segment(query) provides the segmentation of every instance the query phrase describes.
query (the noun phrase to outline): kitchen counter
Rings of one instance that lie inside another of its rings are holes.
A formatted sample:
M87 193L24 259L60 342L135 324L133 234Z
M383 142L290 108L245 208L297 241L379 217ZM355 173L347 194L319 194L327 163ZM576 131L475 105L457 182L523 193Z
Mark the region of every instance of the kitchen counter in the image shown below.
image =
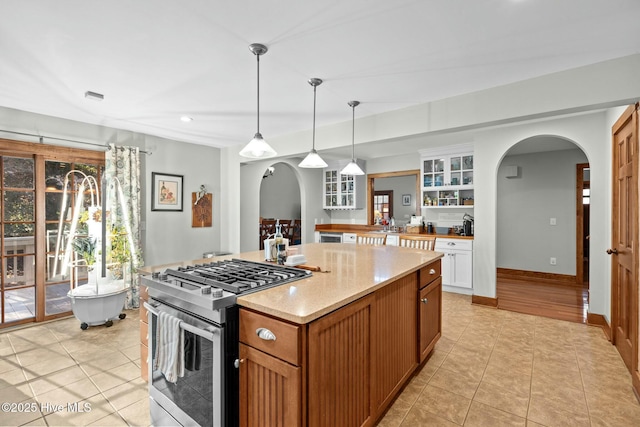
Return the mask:
M315 227L315 231L320 232L347 233L362 233L377 232L385 234L398 235L405 234L412 235L416 235L416 233L401 233L389 231L383 231L382 226L362 225L340 224L317 224ZM441 234L421 232L419 235L432 236L442 238L448 238L469 240L473 240L474 236L464 236L458 235L450 231L448 234Z
M311 277L293 282L289 284L238 297L237 303L242 306L299 324L306 324L336 309L346 305L442 257L442 253L391 246L352 245L337 243L314 243L297 246L307 259L306 265L319 266L323 272L314 272ZM240 254L236 257L258 261L263 259L263 251Z

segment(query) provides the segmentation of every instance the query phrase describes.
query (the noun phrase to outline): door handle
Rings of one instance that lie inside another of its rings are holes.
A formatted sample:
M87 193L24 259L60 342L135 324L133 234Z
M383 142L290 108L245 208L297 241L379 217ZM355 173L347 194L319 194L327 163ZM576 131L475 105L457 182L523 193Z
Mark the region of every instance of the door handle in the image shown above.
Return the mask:
M618 254L618 250L615 248L611 249L607 249L606 252L606 253L610 255L614 254L616 255Z

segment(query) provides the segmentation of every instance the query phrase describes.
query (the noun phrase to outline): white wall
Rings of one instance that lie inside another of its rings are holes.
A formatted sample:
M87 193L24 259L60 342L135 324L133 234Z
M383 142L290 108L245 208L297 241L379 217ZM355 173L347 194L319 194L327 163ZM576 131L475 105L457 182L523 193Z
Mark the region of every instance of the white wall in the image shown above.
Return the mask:
M416 198L415 190L416 188L416 176L399 176L395 177L376 178L374 181L374 191L393 191L393 215L397 225L402 225L409 222L411 215L416 215L416 203L421 201ZM407 206L402 205L402 200L403 194L409 194L411 203Z
M216 148L178 142L147 136L146 140L147 146L155 147L152 155L146 158L145 173L145 200L144 219L146 223L146 235L144 251L144 257L146 265L155 265L200 258L204 252L220 250L220 231L222 227L219 214L220 210L221 187L218 171L220 167L220 150ZM151 211L151 172L184 175L183 186L184 191L183 212ZM198 192L201 185L205 185L208 192L213 194L213 216L212 227L192 228L192 192Z
M497 181L497 250L496 260L497 267L521 270L571 275L576 275L576 164L587 162L586 155L579 149L567 150L509 156L504 157L498 170ZM518 167L518 176L507 178L505 168L510 165ZM550 257L556 257L557 265L550 265ZM557 226L550 225L550 218L555 218ZM523 141L518 144L534 144L534 141Z
M240 188L241 208L239 212L239 221L241 225L239 239L241 252L259 250L258 228L260 213L259 201L260 195L260 188L264 171L269 167L281 161L291 166L300 187L301 218L302 224L302 243L309 243L314 241L314 235L315 223L329 223L329 216L322 208L321 190L322 186L322 169L304 169L297 166L301 159L294 159L267 160L254 162L242 165L240 169Z
M266 218L283 219L300 219L301 212L300 189L299 183L292 166L286 163L277 163L273 165L274 169L274 173L266 178L262 179L260 191L260 217Z
M474 164L475 194L474 279L474 294L489 297L496 297L496 272L498 200L497 191L498 168L504 156L512 145L531 137L541 135L552 135L573 141L584 151L590 164L591 175L590 238L590 312L602 314L608 317L610 312L609 295L609 262L605 250L610 240L610 191L611 161L610 128L607 128L605 111L585 115L529 122L518 125L492 129L477 132L475 136Z

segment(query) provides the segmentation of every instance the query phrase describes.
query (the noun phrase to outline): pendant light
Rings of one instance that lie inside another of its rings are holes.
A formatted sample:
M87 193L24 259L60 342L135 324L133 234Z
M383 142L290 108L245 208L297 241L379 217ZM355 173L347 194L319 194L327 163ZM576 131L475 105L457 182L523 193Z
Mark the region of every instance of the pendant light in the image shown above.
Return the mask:
M352 157L351 162L344 167L340 172L340 174L345 175L364 175L364 172L356 162L355 159L355 107L361 103L358 101L349 101L348 105L352 107L353 113L352 136Z
M277 155L276 151L264 140L260 132L260 72L260 56L266 53L268 49L265 45L256 43L250 45L249 48L254 55L256 55L257 61L257 131L251 141L241 150L239 154L244 157L253 158L269 158Z
M314 95L313 124L312 143L312 149L308 154L298 165L299 167L304 168L325 168L329 165L318 155L315 149L315 127L316 105L316 89L322 82L322 80L318 78L312 78L307 81L313 87Z

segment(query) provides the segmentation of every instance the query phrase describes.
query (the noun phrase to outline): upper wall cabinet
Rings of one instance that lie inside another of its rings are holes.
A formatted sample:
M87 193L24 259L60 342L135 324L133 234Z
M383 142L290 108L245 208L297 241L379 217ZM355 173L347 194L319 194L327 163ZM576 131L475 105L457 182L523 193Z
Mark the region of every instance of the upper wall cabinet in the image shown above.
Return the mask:
M473 145L464 145L448 147L436 150L420 150L421 158L422 186L422 207L444 207L473 206L474 202L473 180L474 176L474 166Z
M333 162L328 162L328 168L323 169L323 209L363 209L365 206L366 190L366 176L341 175L340 170L350 161L337 161ZM357 161L361 168L364 170L364 162Z

